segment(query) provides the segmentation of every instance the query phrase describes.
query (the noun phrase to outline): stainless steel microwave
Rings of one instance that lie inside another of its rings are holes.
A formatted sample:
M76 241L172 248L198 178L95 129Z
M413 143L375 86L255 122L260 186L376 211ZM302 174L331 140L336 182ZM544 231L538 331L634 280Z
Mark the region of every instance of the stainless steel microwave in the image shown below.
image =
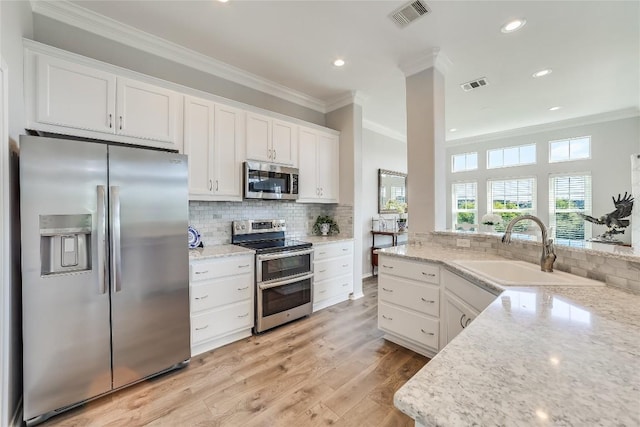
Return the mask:
M298 169L275 164L248 161L244 163L244 197L248 199L265 199L288 200L294 200L298 198L298 183L299 173Z

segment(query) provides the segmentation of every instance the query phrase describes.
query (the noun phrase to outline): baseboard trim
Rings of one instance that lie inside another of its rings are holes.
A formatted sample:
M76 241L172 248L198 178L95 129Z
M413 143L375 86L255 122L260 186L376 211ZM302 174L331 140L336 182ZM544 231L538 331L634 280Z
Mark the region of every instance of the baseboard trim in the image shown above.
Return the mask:
M354 300L365 297L364 296L364 293L362 292L355 293L355 292L349 295L349 297L350 300Z
M364 280L368 278L373 277L373 274L371 273L366 273L362 275L362 280Z
M20 398L12 416L10 422L10 426L13 427L20 427L24 425L23 419L23 399L21 396Z

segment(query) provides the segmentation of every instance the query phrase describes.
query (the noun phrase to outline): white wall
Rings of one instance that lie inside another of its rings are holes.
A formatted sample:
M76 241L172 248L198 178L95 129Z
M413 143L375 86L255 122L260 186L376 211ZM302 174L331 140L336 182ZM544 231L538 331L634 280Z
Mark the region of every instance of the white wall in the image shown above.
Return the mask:
M371 257L372 237L370 232L371 228L371 219L378 216L378 169L384 169L406 173L407 169L407 146L405 141L400 141L364 128L363 132L362 177L363 206L362 211L362 273L363 277L371 275ZM409 228L411 225L411 199L408 199L409 207ZM376 237L376 244L385 243L382 237Z
M2 322L2 349L3 363L2 388L0 392L2 403L0 425L9 425L19 406L22 393L21 309L20 264L20 226L19 221L18 162L17 156L19 135L24 133L23 59L22 37L31 37L33 32L32 16L30 3L25 1L0 1L0 53L5 62L8 81L8 127L8 131L0 142L0 148L6 160L2 165L1 177L4 190L8 190L9 194L2 201L2 217L6 224L10 224L10 235L3 233L2 239L9 238L9 254L3 257L3 278L7 276L6 272L7 264L10 271L8 277L9 283L2 282L5 300L0 311L4 319L9 319L9 324Z
M487 179L522 177L536 176L537 180L537 215L547 224L549 223L548 206L549 189L548 180L550 174L573 172L590 172L592 177L592 214L596 217L615 210L610 196L627 191L631 193L631 172L630 155L637 152L640 135L640 117L635 117L596 123L598 118L582 118L582 122L591 124L570 125L575 121L570 121L567 127L559 128L556 123L551 130L542 130L539 126L528 132L526 128L518 130L519 135L507 136L499 135L478 137L476 142L471 138L465 140L466 144L450 146L447 150L447 228L452 228L452 213L451 186L453 182L478 180L478 212L479 218L487 212ZM486 170L486 149L521 145L537 143L537 163L534 165ZM567 162L548 163L548 141L581 136L591 136L591 159ZM451 155L478 151L478 171L451 173ZM607 230L604 226L594 225L592 229L594 237ZM625 234L617 237L630 243L631 227ZM640 202L636 202L635 210L640 208Z

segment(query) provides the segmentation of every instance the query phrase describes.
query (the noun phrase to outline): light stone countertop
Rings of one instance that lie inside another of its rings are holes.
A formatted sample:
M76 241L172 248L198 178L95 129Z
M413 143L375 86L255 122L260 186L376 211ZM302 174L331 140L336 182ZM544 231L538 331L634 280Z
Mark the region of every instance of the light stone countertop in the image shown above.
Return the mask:
M307 236L300 238L300 240L312 243L315 246L326 244L334 243L342 241L352 241L354 237L350 237L339 235L326 236L310 235L312 236Z
M473 281L495 293L505 289L496 300L396 393L394 403L402 411L426 426L499 425L515 426L542 425L580 426L595 425L640 426L640 297L609 287L504 287L479 279ZM428 245L379 249L381 254L441 263L451 270L473 280L473 275L448 262L453 260L472 259L503 259L494 255Z
M255 253L256 251L239 246L230 244L225 244L221 245L216 245L203 248L189 249L189 259L194 260L209 259L242 255L250 255Z

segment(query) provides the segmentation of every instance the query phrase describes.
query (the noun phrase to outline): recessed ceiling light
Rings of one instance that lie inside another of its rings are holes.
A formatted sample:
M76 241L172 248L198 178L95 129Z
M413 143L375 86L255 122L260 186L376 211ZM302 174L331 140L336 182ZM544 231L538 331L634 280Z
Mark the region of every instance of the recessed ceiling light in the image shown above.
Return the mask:
M517 19L512 21L511 21L504 25L500 30L504 33L510 33L516 31L520 29L525 25L526 21L525 19Z
M341 67L345 65L345 61L342 59L337 59L332 63L337 67Z
M562 107L558 106L554 106L554 107L549 108L549 111L555 111L560 109Z
M455 132L459 129L455 128L452 128L448 130L451 132Z
M218 0L219 2L224 3L228 2L230 0Z
M545 69L537 72L532 75L535 78L542 77L548 75L552 72L552 69Z

